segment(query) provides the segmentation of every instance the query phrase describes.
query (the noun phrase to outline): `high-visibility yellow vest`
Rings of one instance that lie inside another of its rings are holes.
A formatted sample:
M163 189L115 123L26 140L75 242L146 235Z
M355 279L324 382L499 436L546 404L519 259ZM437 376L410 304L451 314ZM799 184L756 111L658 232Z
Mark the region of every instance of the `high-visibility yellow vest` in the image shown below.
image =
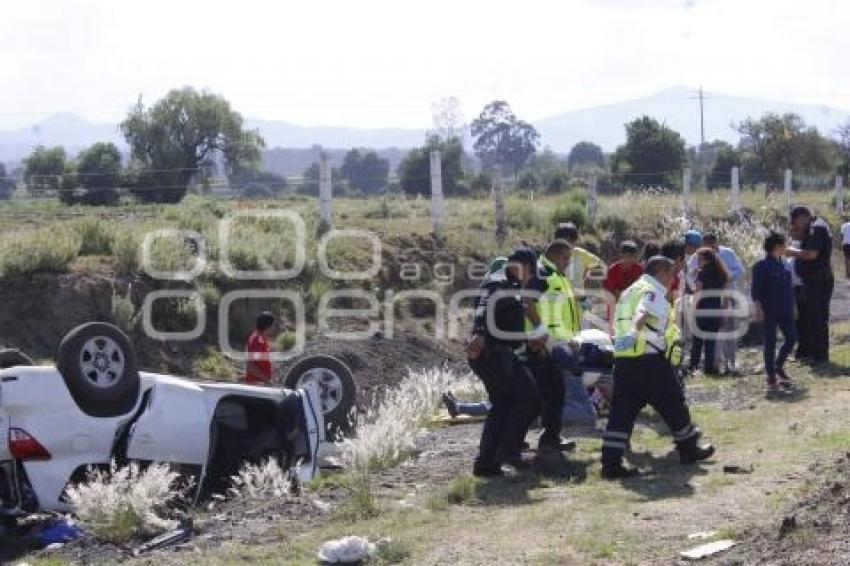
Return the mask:
M681 331L676 321L679 299L671 307L668 322L668 326L665 334L666 344L666 355L669 362L675 367L681 366L684 352L683 348Z
M581 309L570 282L564 274L560 272L554 264L543 256L540 260L548 274L545 278L547 285L547 291L540 296L537 304L541 322L546 328L553 340L557 342L568 341L574 337L581 329Z
M623 292L616 308L614 329L615 333L615 340L629 334L633 327L633 323L642 297L648 292L656 292L656 287L650 282L641 278ZM641 356L647 353L647 341L646 334L647 330L657 331L658 319L650 314L647 318L643 327L638 333L635 345L631 350L615 350L614 358L633 358Z

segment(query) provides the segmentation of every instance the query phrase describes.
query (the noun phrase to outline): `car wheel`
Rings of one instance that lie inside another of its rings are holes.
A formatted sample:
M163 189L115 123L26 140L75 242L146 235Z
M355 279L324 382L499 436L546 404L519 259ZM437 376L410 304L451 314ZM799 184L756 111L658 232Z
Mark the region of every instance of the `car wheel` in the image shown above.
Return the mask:
M329 356L320 355L305 358L299 361L288 370L284 382L287 388L298 389L311 382L317 383L324 421L328 430L332 434L348 432L353 426L352 412L356 399L356 387L352 373L348 366L336 358Z
M31 366L35 365L32 359L18 349L8 348L0 349L0 369L5 369L17 366Z
M125 414L133 408L139 396L140 382L136 364L135 354L128 338L119 328L107 323L94 322L81 325L71 330L63 339L58 349L56 361L57 367L75 401L82 411L91 416L108 417Z

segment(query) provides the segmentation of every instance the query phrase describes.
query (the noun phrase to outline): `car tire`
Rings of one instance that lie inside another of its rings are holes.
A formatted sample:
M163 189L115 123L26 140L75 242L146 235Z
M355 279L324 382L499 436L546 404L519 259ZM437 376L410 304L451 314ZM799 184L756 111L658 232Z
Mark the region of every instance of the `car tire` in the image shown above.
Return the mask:
M125 414L134 408L139 396L140 381L137 369L135 353L127 336L115 326L107 323L93 322L77 326L65 335L57 351L56 365L76 403L83 412L93 417L110 417Z
M0 369L5 369L17 366L31 366L35 365L32 359L18 349L8 348L2 348L0 351Z
M356 400L357 390L353 375L349 367L344 363L335 357L323 355L317 355L304 358L293 365L288 371L284 380L285 386L291 389L297 389L302 387L308 382L318 379L319 393L325 425L331 437L349 432L353 427L353 411Z

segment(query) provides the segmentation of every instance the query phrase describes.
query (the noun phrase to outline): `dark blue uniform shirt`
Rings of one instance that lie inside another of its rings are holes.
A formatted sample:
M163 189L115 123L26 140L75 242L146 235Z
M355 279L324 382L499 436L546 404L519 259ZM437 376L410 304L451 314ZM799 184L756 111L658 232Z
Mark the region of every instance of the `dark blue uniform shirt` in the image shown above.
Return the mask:
M761 303L765 318L776 320L794 320L794 297L791 274L782 261L770 256L757 262L752 269L752 286L751 293L753 300Z

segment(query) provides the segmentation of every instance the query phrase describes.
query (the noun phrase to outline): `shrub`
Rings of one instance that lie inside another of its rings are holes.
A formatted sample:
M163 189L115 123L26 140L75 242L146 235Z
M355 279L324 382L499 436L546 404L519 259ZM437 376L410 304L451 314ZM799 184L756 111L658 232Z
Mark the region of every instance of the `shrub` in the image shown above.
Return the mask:
M220 381L233 381L236 373L234 366L228 358L222 353L216 350L210 350L207 354L199 358L195 364L195 372L200 377Z
M112 243L111 251L116 260L116 267L120 273L128 274L137 273L140 268L140 249L141 243L133 232L126 231L117 233Z
M113 291L111 310L112 310L112 317L116 324L126 333L132 335L136 328L140 319L141 314L133 303L130 296L129 288L127 294L122 296Z
M357 437L343 440L341 448L341 459L348 469L365 470L377 470L392 466L402 460L414 446L416 434L422 425L435 414L441 403L441 394L447 390L460 391L476 391L481 388L480 383L469 374L459 375L443 367L415 372L409 370L406 378L396 387L388 391L380 403L368 411L364 424L358 427Z
M41 230L20 236L7 239L0 243L0 271L4 276L17 275L23 275L41 272L59 273L66 272L72 261L78 257L80 249L80 239L77 233L66 228L60 229Z
M572 222L580 229L584 228L587 224L587 218L586 205L577 199L569 198L558 203L553 210L551 219L553 224Z
M115 235L113 225L96 217L88 216L73 223L72 227L79 236L81 244L79 255L83 256L96 255L110 255L112 252L112 245Z
M348 496L345 506L341 510L342 518L349 520L357 520L373 518L379 514L379 507L375 496L371 477L367 469L357 469L347 477L342 486Z
M275 458L270 457L262 464L257 465L246 463L238 473L231 477L230 495L237 497L254 500L274 497L283 497L291 492L292 478L289 472L283 470Z
M477 480L471 474L463 474L453 479L446 491L446 498L449 503L454 504L462 504L474 499L476 495Z
M176 522L164 516L168 505L180 497L181 493L176 487L179 475L164 464L153 464L142 471L136 463L120 469L114 461L107 470L89 470L86 483L67 488L67 496L74 513L86 529L100 539L115 543L124 543L138 537L151 535L176 527Z
M412 552L409 544L405 542L394 539L385 539L377 542L377 555L379 563L384 564L398 564L407 563L412 556Z
M631 224L626 220L620 217L614 216L604 216L599 219L597 223L597 228L601 230L606 230L610 231L614 240L619 241L624 240L629 232L632 228Z

